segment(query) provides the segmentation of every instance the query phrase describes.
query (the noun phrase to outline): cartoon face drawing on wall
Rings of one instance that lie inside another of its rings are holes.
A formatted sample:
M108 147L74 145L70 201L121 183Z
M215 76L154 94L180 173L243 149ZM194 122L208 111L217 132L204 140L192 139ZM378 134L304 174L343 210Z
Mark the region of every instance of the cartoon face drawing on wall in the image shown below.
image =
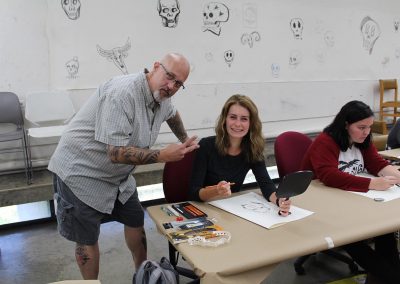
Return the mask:
M400 19L394 19L394 26L395 32L398 32L400 23Z
M292 50L290 54L289 61L289 66L293 68L295 68L301 63L302 59L302 55L300 51L298 50Z
M77 74L79 70L79 62L77 57L73 57L71 60L67 61L65 65L68 73L69 74L68 78L72 79L77 77Z
M335 36L334 32L330 31L326 31L328 32L325 32L324 36L324 40L327 46L329 47L333 47L335 44Z
M221 3L215 2L211 2L207 4L206 4L203 9L203 32L207 31L207 30L219 36L221 31L221 26L220 28L221 23L226 22L228 21L229 17L229 10L227 6Z
M363 38L363 45L364 49L369 51L369 54L371 54L375 43L378 38L379 38L380 34L380 28L378 24L372 19L368 16L362 20L360 27Z
M178 1L179 0L159 0L158 3L158 8L159 16L161 17L162 21L162 25L165 27L174 28L177 26L180 12L180 5Z
M274 78L278 78L279 76L280 71L280 67L279 64L273 63L271 65L271 71L272 75Z
M61 4L64 11L69 19L73 20L77 20L80 16L80 12L81 4L80 0L61 0Z
M228 50L224 52L224 57L225 61L228 65L230 67L233 62L234 58L234 51L230 50Z
M297 39L302 39L303 25L303 20L300 18L293 18L290 22L290 27L293 33L294 38Z

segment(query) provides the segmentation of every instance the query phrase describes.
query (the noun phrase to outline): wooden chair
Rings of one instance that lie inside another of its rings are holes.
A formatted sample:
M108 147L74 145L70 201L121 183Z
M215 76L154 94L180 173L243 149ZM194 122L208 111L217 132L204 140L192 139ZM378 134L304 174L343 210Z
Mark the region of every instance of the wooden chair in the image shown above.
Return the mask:
M389 134L388 133L387 125L385 121L375 120L373 123L372 127L371 125L371 132L374 133L385 135Z
M377 135L375 133L372 137L372 141L374 145L378 151L384 151L386 148L387 141L388 137L388 135Z
M400 117L400 112L398 112L398 108L400 108L400 103L398 100L398 84L396 79L391 79L387 80L379 80L380 90L380 107L379 120L382 121L384 120L384 117L392 117L393 119L393 125L396 121L396 117ZM385 100L385 91L387 90L393 90L393 99L389 100ZM387 110L390 109L392 110Z

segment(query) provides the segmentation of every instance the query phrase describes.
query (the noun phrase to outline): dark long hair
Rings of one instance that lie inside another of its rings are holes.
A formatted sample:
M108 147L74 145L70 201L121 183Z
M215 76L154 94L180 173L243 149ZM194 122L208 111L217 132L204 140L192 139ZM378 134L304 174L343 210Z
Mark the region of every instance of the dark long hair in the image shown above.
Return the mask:
M361 120L375 116L369 106L362 102L354 100L349 102L342 107L340 111L336 116L331 124L326 127L323 131L332 137L339 146L341 151L345 151L350 147L349 135L346 126ZM364 141L363 143L354 143L355 146L361 149L364 149L370 146L371 140L371 132Z

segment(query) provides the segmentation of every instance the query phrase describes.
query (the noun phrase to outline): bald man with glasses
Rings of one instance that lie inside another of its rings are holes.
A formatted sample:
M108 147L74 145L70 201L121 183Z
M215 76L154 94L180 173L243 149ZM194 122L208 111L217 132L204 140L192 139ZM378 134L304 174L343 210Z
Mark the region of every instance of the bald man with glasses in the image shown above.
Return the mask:
M84 279L97 279L99 272L99 261L100 257L98 241L101 221L107 217L124 224L125 240L131 252L136 270L147 257L146 238L144 227L144 213L139 201L136 186L136 182L132 174L136 166L160 162L176 161L182 159L186 153L198 148L197 137L188 137L179 113L171 103L171 98L180 88L184 89L184 83L189 74L190 66L186 58L178 53L169 53L160 61L155 62L150 72L146 70L140 73L117 76L102 84L83 106L69 124L62 136L49 164L49 170L55 174L53 179L57 212L58 230L63 237L76 243L75 256L82 275ZM161 125L165 120L172 131L181 143L169 145L162 149L151 149L157 138Z

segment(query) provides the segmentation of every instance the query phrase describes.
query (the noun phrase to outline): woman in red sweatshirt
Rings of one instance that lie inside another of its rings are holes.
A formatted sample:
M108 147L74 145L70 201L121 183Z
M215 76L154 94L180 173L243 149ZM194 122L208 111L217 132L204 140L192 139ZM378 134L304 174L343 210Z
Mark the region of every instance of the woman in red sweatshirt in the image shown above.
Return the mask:
M320 179L325 185L351 191L366 192L370 190L387 190L395 184L400 183L400 172L386 161L380 157L371 141L371 128L374 118L373 113L369 106L360 101L351 101L343 106L334 119L314 141L308 150L302 162L302 169L313 171L316 178ZM385 283L400 283L400 262L394 233L375 237L375 251L364 241L342 246L357 263L370 273ZM378 177L372 178L355 176L363 171Z

